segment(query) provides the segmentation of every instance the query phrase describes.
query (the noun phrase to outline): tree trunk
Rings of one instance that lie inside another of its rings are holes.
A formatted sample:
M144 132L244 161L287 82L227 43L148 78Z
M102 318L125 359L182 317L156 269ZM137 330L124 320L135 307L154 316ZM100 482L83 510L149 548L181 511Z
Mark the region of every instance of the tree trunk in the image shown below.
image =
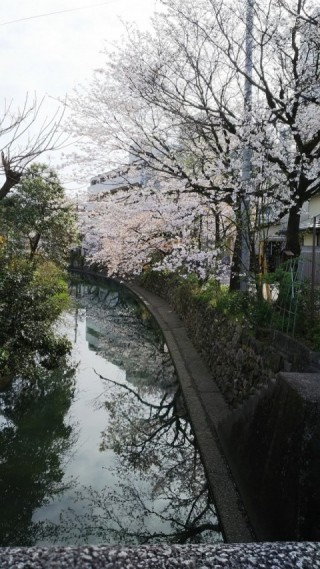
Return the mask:
M33 260L34 257L38 247L40 241L41 235L42 234L38 233L32 238L29 238L30 246L30 255L29 257L30 261Z
M299 231L300 225L300 207L297 205L291 207L289 211L289 215L286 236L286 251L292 252L295 257L299 257L301 250Z
M220 232L220 216L219 212L214 212L215 222L215 241L217 246L219 246L221 237Z
M16 171L11 169L11 165L9 156L5 156L3 150L1 153L1 159L2 165L5 175L5 181L0 189L0 200L6 197L12 188L19 183L21 179L22 173L21 171Z
M0 189L0 200L4 198L5 198L12 188L20 182L21 177L21 173L10 172L12 173L8 176Z

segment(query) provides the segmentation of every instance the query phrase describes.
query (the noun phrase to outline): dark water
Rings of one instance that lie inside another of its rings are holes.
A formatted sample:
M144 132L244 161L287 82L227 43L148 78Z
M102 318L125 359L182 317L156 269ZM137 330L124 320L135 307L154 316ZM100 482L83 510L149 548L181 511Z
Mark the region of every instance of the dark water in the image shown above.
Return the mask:
M1 506L0 545L67 544L100 543L144 543L170 541L183 543L187 541L221 541L213 505L211 501L202 467L185 411L172 363L161 333L145 308L118 285L83 281L70 287L75 300L74 307L58 325L60 331L67 334L74 344L72 356L59 371L46 374L37 386L27 385L18 379L7 393L0 395L0 500Z

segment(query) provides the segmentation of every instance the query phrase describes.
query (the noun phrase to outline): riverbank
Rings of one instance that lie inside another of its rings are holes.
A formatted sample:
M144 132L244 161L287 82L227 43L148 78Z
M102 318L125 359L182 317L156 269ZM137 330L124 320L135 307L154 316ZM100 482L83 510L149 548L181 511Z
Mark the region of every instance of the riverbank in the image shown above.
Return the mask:
M38 569L59 567L81 569L99 569L105 567L122 569L129 567L147 569L160 567L164 569L174 566L178 569L187 566L194 569L208 568L213 569L221 566L225 569L260 569L275 567L290 569L320 569L320 548L318 543L240 543L238 544L201 545L188 545L184 546L172 545L127 547L111 546L55 547L51 548L35 547L0 548L0 564L3 569ZM185 374L186 393L197 395L196 391L187 380L190 373L186 361L190 361L194 369L202 365L194 353L188 341L184 342L183 325L169 306L153 298L150 292L144 302L152 313L157 312L167 337L173 336L180 339L171 342L171 348L175 356L175 362L180 362L180 370ZM141 297L145 292L130 284L135 290L135 294ZM179 350L184 343L187 353L187 358ZM201 376L205 377L204 369L200 367ZM204 441L207 439L204 431L201 436ZM207 395L209 400L211 391L207 390ZM222 498L226 498L227 488ZM228 510L232 517L232 508ZM200 410L195 400L196 409ZM206 422L203 416L204 427ZM224 408L222 405L222 416Z
M317 447L320 413L319 371L298 373L294 368L291 372L274 373L267 383L257 384L253 394L242 401L234 409L215 381L215 370L205 365L201 346L201 357L189 338L199 347L197 339L205 338L206 344L215 350L225 331L218 325L213 313L189 293L182 298L174 288L167 291L171 299L170 303L135 283L123 283L143 302L158 322L163 332L177 372L216 506L225 540L230 543L256 541L319 541L319 494L317 482L320 469ZM227 348L221 351L222 362L231 369L238 354L231 355ZM182 319L178 317L172 306L178 311ZM300 357L298 364L305 365ZM232 321L226 324L232 328ZM242 363L247 361L243 356Z
M221 388L214 396L212 403L206 409L207 395L203 394L202 405L207 413L207 418L223 450L255 535L257 541L318 541L320 537L320 493L317 481L320 475L319 443L320 411L320 384L319 353L313 352L291 337L274 330L256 330L240 311L241 305L225 311L226 305L217 307L214 295L204 295L192 281L188 282L173 275L162 275L150 273L143 280L143 286L161 295L178 314L186 327L188 335L210 368L208 389ZM195 381L196 386L201 386L201 378ZM222 395L223 403L218 402Z

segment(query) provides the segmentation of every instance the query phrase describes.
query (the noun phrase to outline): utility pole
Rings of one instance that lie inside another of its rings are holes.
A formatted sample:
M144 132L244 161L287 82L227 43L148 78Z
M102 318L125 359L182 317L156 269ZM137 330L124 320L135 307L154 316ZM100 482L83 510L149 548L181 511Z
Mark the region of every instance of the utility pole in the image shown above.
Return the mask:
M240 263L242 276L240 280L240 290L245 292L248 288L250 266L250 195L248 191L250 187L252 176L252 153L250 141L246 141L243 151L242 162L242 191L240 207L240 233L241 237L240 244ZM246 0L246 34L245 57L244 105L244 125L246 130L245 137L247 137L250 131L252 112L252 84L253 62L253 22L254 0Z

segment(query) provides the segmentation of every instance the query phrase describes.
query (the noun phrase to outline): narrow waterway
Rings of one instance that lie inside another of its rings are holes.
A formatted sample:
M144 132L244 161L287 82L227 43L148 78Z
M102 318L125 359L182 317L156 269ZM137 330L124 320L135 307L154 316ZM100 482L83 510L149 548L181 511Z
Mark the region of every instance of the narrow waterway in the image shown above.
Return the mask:
M0 546L101 543L105 544L202 541L213 542L222 540L200 459L186 415L172 363L161 332L147 310L123 288L115 284L90 279L74 282L70 287L74 305L58 324L59 332L66 334L73 342L72 355L60 370L48 373L36 386L27 386L19 379L0 398L0 494L1 505Z

